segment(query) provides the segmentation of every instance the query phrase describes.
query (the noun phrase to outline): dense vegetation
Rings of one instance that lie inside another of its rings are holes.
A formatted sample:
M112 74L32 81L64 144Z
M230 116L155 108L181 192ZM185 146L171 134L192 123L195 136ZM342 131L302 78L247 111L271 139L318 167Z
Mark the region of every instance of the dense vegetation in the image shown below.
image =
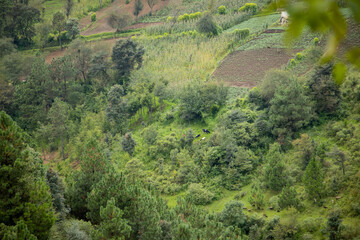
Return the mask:
M157 12L152 11L158 1L135 1L132 13L140 23L146 18L138 17L146 3L151 9L148 19L166 17L165 24L151 26L126 39L85 43L81 38L76 15L83 16L72 6L81 4L64 0L64 11L55 11L51 17L40 11L35 1L4 1L0 32L1 65L0 77L0 239L333 239L360 239L360 139L360 72L352 56L348 63L338 56L326 62L320 57L327 50L324 42L328 33L315 35L306 30L293 47L298 53L282 68L268 71L259 85L251 90L229 86L211 76L219 61L234 51L285 47L280 43L284 26L278 25L279 14L261 12L270 1L184 1L179 4L170 4ZM358 19L344 10L349 26L346 37L351 43L360 37ZM131 22L126 16L113 14L109 22L114 24L117 33ZM48 51L61 48L66 48L51 60L47 57ZM100 9L111 3L99 1ZM338 71L345 64L348 71ZM95 12L90 18L97 21Z

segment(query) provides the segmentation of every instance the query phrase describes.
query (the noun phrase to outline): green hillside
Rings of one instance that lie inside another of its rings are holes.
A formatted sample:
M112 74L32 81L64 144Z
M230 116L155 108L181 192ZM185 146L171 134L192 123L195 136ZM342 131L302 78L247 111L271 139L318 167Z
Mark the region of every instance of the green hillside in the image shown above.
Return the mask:
M360 107L360 27L356 12L360 7L353 1L309 1L309 11L305 14L301 4L284 6L277 1L200 0L166 1L103 1L101 10L98 1L64 1L4 2L0 33L0 239L140 239L144 240L219 239L360 239ZM287 24L280 24L281 12L286 9L293 15ZM69 3L73 5L68 21L64 7Z

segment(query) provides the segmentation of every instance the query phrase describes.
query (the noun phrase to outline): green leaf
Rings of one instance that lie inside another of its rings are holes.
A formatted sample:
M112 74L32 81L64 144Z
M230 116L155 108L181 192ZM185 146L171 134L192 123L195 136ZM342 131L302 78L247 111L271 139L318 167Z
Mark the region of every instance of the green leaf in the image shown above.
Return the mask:
M346 74L346 68L345 64L341 63L338 63L334 66L333 71L333 75L335 82L337 85L341 85L343 82L345 78Z

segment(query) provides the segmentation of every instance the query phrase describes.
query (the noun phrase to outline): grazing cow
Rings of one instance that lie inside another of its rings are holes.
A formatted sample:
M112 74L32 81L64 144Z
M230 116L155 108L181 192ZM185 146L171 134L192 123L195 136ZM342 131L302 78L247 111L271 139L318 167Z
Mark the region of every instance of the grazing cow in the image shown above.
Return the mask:
M200 134L199 134L194 137L196 138L200 137Z
M206 129L202 129L203 132L209 134L210 132L210 131Z
M267 209L272 210L273 210L273 207L271 206Z

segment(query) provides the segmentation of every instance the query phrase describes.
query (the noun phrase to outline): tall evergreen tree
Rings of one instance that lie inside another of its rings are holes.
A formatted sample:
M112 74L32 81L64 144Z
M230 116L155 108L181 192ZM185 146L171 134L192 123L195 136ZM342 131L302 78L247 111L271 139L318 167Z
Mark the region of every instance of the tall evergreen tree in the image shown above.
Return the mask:
M303 182L305 186L305 190L309 198L310 199L314 199L314 201L316 201L320 200L323 196L324 184L323 185L324 174L323 174L319 163L314 159L312 159L306 168L303 178Z
M49 231L55 219L48 185L46 184L42 160L38 158L38 154L31 149L27 143L29 139L27 135L17 126L7 114L0 112L0 190L0 223L10 227L18 224L18 221L22 220L29 232L34 235L39 239L47 239Z

